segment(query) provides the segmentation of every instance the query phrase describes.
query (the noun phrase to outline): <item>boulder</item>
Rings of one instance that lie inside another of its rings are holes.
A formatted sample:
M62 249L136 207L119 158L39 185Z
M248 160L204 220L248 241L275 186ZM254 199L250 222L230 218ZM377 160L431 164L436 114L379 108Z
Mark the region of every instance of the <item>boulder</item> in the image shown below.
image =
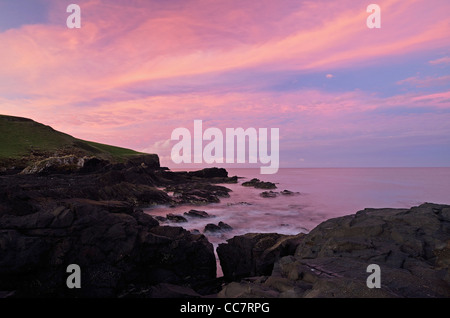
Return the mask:
M271 182L266 182L258 180L260 179L254 178L249 181L242 183L242 186L258 188L259 189L275 189L277 188L275 184Z
M198 218L209 218L213 217L210 215L205 211L201 211L192 209L192 210L189 211L184 213L184 215L191 217Z
M214 183L237 183L238 181L238 176L228 177L228 173L224 168L220 168L214 167L212 168L205 168L201 170L188 172L186 176L190 177L195 180L208 179L209 182Z
M218 224L219 227L221 231L230 231L234 229L229 225L221 221Z
M288 190L284 190L279 193L282 195L287 195L289 196L301 194L299 192L295 192Z
M217 178L215 177L222 178L226 178L228 177L228 173L224 168L220 168L215 167L211 168L205 168L201 170L196 171L192 171L188 173L191 176L202 178Z
M210 223L205 226L204 231L205 232L224 232L233 230L233 228L229 225L221 221L217 225Z
M279 192L275 192L270 190L271 191L265 191L261 193L260 194L261 197L266 198L273 198L277 197L280 193Z
M293 236L274 233L250 233L243 235L234 237L230 239L225 243L219 244L217 251L224 276L228 280L233 280L238 278L263 275L269 275L272 271L275 261L286 255L293 255L296 247L303 238L305 234L301 234Z
M184 217L180 215L172 214L171 213L166 215L167 220L171 221L172 222L179 223L188 222L188 220Z

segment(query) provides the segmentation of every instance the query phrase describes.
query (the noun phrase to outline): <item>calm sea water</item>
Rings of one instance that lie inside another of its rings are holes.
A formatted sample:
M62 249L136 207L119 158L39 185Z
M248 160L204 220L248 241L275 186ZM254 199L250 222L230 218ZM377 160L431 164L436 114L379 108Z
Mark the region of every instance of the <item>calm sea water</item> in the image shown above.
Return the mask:
M207 223L225 222L234 228L232 232L210 234L204 233L215 246L234 236L252 232L275 232L283 234L296 234L310 231L321 222L331 218L355 213L363 208L407 208L427 202L450 204L450 168L294 168L292 169L280 169L278 173L273 175L259 175L259 169L227 169L230 176L236 175L243 178L236 184L228 184L224 185L232 190L229 198L223 198L220 203L201 206L186 205L173 208L165 206L156 206L146 210L148 214L164 216L169 213L182 214L192 209L203 210L216 217L208 219L189 218L187 223L168 223L166 225L181 226L188 230L198 229L201 233ZM244 187L240 184L254 177L276 183L278 188L274 191L290 190L301 194L290 196L280 196L273 198L262 198L259 194L265 190Z

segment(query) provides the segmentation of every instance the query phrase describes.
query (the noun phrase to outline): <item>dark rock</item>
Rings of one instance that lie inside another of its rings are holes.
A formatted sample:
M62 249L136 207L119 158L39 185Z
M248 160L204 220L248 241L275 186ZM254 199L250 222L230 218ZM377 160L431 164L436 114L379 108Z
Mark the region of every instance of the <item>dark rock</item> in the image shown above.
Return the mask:
M189 183L178 184L171 186L166 187L166 191L170 192L174 192L174 199L181 203L201 204L210 203L216 203L220 202L220 197L229 197L229 193L231 190L223 186L201 183L193 182Z
M228 206L240 205L245 206L243 205L248 206L253 204L246 202L245 202L239 202L235 203L227 203L227 207Z
M258 180L260 179L254 178L249 181L242 183L242 186L258 188L259 189L275 189L277 188L275 184L271 182L266 182Z
M158 222L148 215L139 210L130 210L129 206L111 202L100 202L83 199L71 199L51 211L44 210L26 215L1 215L0 220L0 290L16 291L16 297L115 297L130 284L137 284L151 286L161 283L184 285L214 279L216 270L216 264L213 247L203 235L194 235L180 228L158 226ZM77 264L81 267L83 275L83 289L71 290L66 287L66 268L68 264Z
M154 218L160 222L166 222L169 220L165 217L161 216L154 216Z
M228 180L219 181L219 179L217 183L223 182L224 183L238 183L238 176L231 176L233 177L228 177Z
M219 197L227 197L230 190L224 187L209 184L206 179L200 183L196 181L191 182L183 177L178 177L178 181L170 181L171 185L163 184L168 181L164 177L172 172L145 169L140 166L127 168L122 164L119 170L114 168L120 165L111 166L106 170L99 173L67 174L27 175L9 175L0 177L0 199L2 203L0 207L0 213L10 213L16 215L22 213L26 214L32 213L41 208L40 201L45 200L49 203L58 200L64 200L74 198L83 198L102 201L123 201L133 205L163 204L186 203L196 196L203 202L217 202ZM186 200L179 198L175 201L165 192L155 187L165 185L185 194Z
M35 154L41 163L29 169L31 174L0 175L0 290L14 297L111 297L125 294L131 284L137 286L135 296L146 294L144 290L159 290L155 286L179 285L194 289L201 285L202 292L209 289L208 285L216 277L216 261L212 244L200 233L191 233L180 228L159 226L159 221L144 212L138 207L159 204L174 206L179 204L219 202L219 198L229 196L229 189L212 182L231 182L236 179L225 177L223 170L204 172L202 177L185 172L174 172L159 168L159 158L155 155L134 156L124 163L111 163L95 158L86 158L78 156L59 157L47 161L46 154ZM82 271L82 290L69 290L66 285L66 269L68 264L79 264ZM171 189L180 195L175 198L169 195L163 188ZM182 215L171 219L178 221L186 220ZM169 294L178 294L171 287ZM80 158L84 159L84 165L79 162Z
M293 192L289 190L284 190L280 192L280 194L285 195L297 195L301 193L297 192Z
M14 291L0 291L0 299L7 298L13 298L15 296L16 292Z
M208 218L212 217L212 216L208 214L208 213L204 211L195 210L191 210L189 211L184 213L184 215L191 217L200 218Z
M103 160L98 158L93 157L91 158L86 158L83 165L80 169L79 171L82 173L91 173L102 170L110 164L107 160Z
M195 171L189 172L189 175L201 178L213 178L217 177L222 178L227 178L229 173L225 170L226 169L213 167L214 168L207 168L197 171Z
M166 217L168 221L179 223L188 222L188 220L184 217L180 215L172 214L167 214Z
M148 214L143 212L143 210L139 209L134 209L132 216L135 218L139 225L141 225L147 227L154 227L159 225L159 221L155 218L152 216Z
M147 204L154 204L156 203L161 204L166 203L171 201L171 198L163 191L151 186L144 184L134 184L127 182L123 182L115 184L106 185L101 188L96 190L92 188L92 193L97 192L97 198L103 200L113 197L117 200L131 202L138 202L142 205Z
M148 266L145 259L140 259L145 267L155 268L160 269L155 274L152 281L182 284L184 282L192 284L213 279L216 274L216 263L213 246L204 235L199 235L191 234L190 232L178 227L164 226L159 226L148 229L153 235L147 237L145 245L149 244L156 250L156 254L151 250ZM163 280L158 274L161 270L171 273L175 279ZM162 237L164 241L160 241Z
M267 275L253 282L243 281L225 286L218 296L225 297L400 297L450 297L450 271L448 265L450 261L450 205L424 204L410 209L366 209L355 214L328 220L322 223L305 236L298 245L294 255L283 257L276 261L271 272L250 271L250 274ZM230 256L222 267L229 277L238 277L239 269L248 268L242 271L245 276L253 267L249 265L252 255L244 254L249 248L243 248L234 241L225 251L220 246L222 257L234 253L239 255ZM367 288L366 281L369 275L366 268L371 264L378 264L381 270L381 288ZM242 265L232 262L240 256Z
M219 226L215 224L210 223L206 225L204 229L204 232L216 232L220 231L220 227Z
M304 236L304 234L293 236L283 235L275 233L265 233L263 234L253 233L243 235L234 237L228 240L226 244L219 244L217 251L225 278L231 280L248 276L270 275L275 261L286 255L293 255L296 247Z
M221 231L230 231L234 229L229 225L221 221L218 224L219 227Z
M93 157L70 155L61 156L51 157L36 161L22 170L20 174L51 174L58 173L69 174L77 172L84 173L89 173L101 171L111 163L109 161Z
M154 154L141 154L143 155L138 155L128 158L125 164L126 167L133 167L140 166L146 168L156 169L160 168L160 163L158 155Z
M71 199L63 201L70 206L76 206L81 204L86 206L93 207L107 211L111 213L115 213L132 214L135 210L134 206L130 203L125 201L98 201L86 199Z
M221 221L217 225L210 223L205 226L204 231L205 232L224 232L233 230L233 228L229 225Z
M156 285L149 288L141 288L133 286L133 285L121 294L118 298L166 298L164 299L173 298L199 298L202 296L192 289L188 287L165 283L161 283Z
M214 183L237 183L238 181L238 176L228 177L228 173L224 168L220 168L214 167L212 168L207 168L197 171L188 172L188 177L192 177L192 178L196 179L200 178L201 179L207 178L209 182Z
M278 196L279 194L279 192L269 191L265 191L261 193L260 192L260 196L264 198L274 198Z

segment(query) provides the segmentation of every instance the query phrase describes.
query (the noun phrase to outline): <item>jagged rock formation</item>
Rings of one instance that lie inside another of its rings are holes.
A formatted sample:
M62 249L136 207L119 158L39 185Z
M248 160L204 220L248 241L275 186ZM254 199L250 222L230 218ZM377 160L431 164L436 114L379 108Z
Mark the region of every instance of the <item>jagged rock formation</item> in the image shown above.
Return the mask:
M179 227L160 226L158 221L143 212L139 207L151 204L169 204L218 202L218 195L228 195L228 188L211 185L209 176L214 180L233 182L224 169L211 170L206 174L178 173L160 169L158 160L151 156L143 156L121 163L98 162L89 166L76 164L76 169L59 169L83 161L73 157L58 161L53 165L44 165L47 170L31 171L27 174L5 175L0 177L0 290L2 295L21 297L119 297L150 295L148 291L157 290L162 294L175 296L188 289L187 295L209 292L209 287L199 287L216 278L216 261L212 245L203 234L193 234ZM81 267L83 289L68 289L66 285L66 269L69 264L76 264ZM184 196L172 196L160 189L166 187L187 188ZM196 189L195 196L187 194Z
M225 297L450 297L450 205L424 204L410 209L366 209L355 214L328 220L322 223L298 241L294 254L280 258L271 257L273 268L270 272L267 255L277 246L276 236L267 238L261 234L234 238L225 245L218 249L221 265L228 278L234 281L223 288L218 296ZM368 289L366 282L369 275L366 268L372 263L380 266L381 288ZM261 246L261 238L268 239L269 243ZM240 279L247 274L250 278ZM262 262L265 266L257 266Z

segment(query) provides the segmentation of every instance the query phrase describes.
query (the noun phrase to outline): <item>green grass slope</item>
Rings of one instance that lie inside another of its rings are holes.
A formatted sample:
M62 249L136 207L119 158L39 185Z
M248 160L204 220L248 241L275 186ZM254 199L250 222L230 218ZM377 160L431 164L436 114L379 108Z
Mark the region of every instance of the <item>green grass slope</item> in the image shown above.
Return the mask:
M0 165L7 166L14 164L21 166L26 165L33 161L53 156L59 156L71 154L81 156L93 156L113 162L122 162L134 156L142 155L143 153L124 148L78 139L64 133L57 131L50 127L36 122L30 119L3 115L0 115Z

